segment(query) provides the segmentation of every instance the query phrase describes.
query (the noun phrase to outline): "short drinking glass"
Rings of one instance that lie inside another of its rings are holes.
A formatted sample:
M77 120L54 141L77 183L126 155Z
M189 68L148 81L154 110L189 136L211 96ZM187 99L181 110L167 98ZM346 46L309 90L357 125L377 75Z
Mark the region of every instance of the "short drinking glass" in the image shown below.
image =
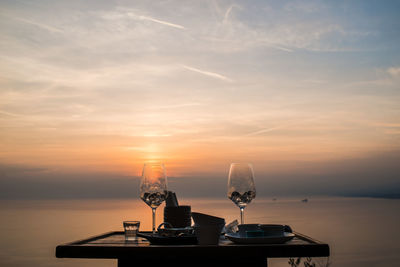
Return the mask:
M124 221L123 223L125 234L125 240L129 241L133 241L137 239L137 234L139 230L140 225L140 221Z

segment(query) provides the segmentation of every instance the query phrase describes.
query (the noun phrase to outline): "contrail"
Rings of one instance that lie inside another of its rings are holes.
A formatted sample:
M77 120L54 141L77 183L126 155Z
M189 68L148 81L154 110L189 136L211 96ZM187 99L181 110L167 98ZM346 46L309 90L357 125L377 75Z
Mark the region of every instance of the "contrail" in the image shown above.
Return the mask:
M217 73L206 71L191 67L190 66L182 65L182 67L188 70L202 74L208 76L219 79L225 81L229 82L233 82L234 81L227 77Z
M13 117L24 117L21 115L17 114L4 111L0 110L0 114L1 114Z
M290 125L280 125L282 126L278 126L270 128L263 129L258 131L247 134L245 135L248 136L252 136L264 133L269 132L283 128L287 127L288 126Z
M8 15L6 14L2 14L13 19L29 24L45 29L51 32L58 32L60 33L64 31L55 27L44 24L29 20L22 18L17 17Z
M161 20L148 16L143 15L139 15L140 13L144 13L139 10L128 8L117 8L117 14L111 14L111 15L111 19L115 18L128 17L138 20L145 20L161 24L167 26L176 28L181 29L185 29L185 27L181 25ZM110 18L109 16L104 16L109 18Z
M287 48L280 46L272 45L270 46L276 49L288 52L293 52L293 50L288 48Z
M185 29L185 27L184 26L172 23L160 20L150 17L146 16L138 16L138 18L142 20L146 20L154 22L168 26L180 29Z
M252 136L277 130L284 128L285 128L296 125L309 121L317 120L323 117L321 116L317 116L319 117L314 117L298 121L286 124L280 125L274 127L262 129L251 133L246 134L246 136Z
M182 104L170 105L162 106L158 106L150 108L151 109L166 109L177 108L188 107L197 106L201 106L204 104L198 103L184 103Z
M294 52L294 50L280 45L273 42L272 42L265 40L260 43L262 43L272 48L283 51L288 52Z

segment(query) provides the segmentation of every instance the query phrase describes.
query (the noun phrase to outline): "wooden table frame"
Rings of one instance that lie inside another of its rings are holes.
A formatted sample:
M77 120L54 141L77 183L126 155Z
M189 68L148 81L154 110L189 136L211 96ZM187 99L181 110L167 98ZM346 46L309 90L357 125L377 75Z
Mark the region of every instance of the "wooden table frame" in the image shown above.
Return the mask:
M221 236L219 245L151 245L146 239L140 238L137 242L125 241L124 232L116 231L112 231L104 234L73 242L57 246L56 253L56 258L82 258L105 259L118 259L118 267L139 266L168 266L168 263L173 263L174 266L197 266L204 265L208 267L213 266L244 266L267 266L267 258L317 257L327 257L330 253L328 245L296 232L293 240L283 244L235 244Z

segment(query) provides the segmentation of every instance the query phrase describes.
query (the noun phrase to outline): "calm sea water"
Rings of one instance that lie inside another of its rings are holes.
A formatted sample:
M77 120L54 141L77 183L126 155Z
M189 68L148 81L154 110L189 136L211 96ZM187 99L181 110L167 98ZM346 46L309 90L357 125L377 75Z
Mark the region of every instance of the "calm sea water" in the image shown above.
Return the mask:
M245 209L246 223L280 223L290 225L294 230L328 243L331 248L331 258L313 258L318 266L325 266L328 261L333 266L400 266L400 230L400 200L357 198L310 198L308 203L304 203L297 199L262 199L258 198ZM57 266L61 267L74 266L99 267L116 266L116 260L68 259L55 259L55 247L60 244L115 230L122 230L122 220L141 220L141 230L151 230L151 209L140 200L127 199L129 200L92 200L0 201L0 266ZM239 217L239 209L227 199L180 199L181 204L192 205L192 210L222 216L229 222ZM288 259L272 259L269 266L288 266ZM157 211L157 222L161 224L163 205Z

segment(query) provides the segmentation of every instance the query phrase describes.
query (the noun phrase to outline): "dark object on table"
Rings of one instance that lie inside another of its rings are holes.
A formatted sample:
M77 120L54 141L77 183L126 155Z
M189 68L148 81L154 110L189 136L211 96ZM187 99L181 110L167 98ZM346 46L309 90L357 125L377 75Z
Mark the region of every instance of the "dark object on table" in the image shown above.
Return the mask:
M164 236L176 236L189 235L193 235L193 231L194 232L192 227L178 228L173 228L168 222L164 222L158 226L157 231L158 234Z
M239 234L239 233L228 234L224 235L230 240L235 243L240 244L282 244L287 242L291 240L295 237L295 234L286 232L279 236L255 236L249 237L251 236L244 237Z
M293 232L292 228L288 225L284 225L284 232L293 233Z
M191 226L191 206L180 206L176 207L172 206L166 206L164 209L164 222L167 222L175 228L183 228Z
M168 223L169 227L178 228L183 228L191 226L191 207L189 206L179 206L179 204L175 192L169 191L168 190L168 195L166 199L166 205L164 209L164 223Z
M218 217L211 215L203 213L196 212L192 212L192 217L196 225L204 225L217 224L221 224L225 225L225 219L220 217Z
M175 192L169 191L168 192L166 200L166 207L175 207L179 206L179 205Z
M185 234L180 236L164 236L157 233L156 234L148 233L143 233L139 232L137 235L141 237L146 238L151 244L156 245L190 245L197 244L197 240L196 236L192 234L192 235Z
M246 231L246 236L250 238L259 237L263 237L264 235L264 231L258 230L254 230L252 231Z

